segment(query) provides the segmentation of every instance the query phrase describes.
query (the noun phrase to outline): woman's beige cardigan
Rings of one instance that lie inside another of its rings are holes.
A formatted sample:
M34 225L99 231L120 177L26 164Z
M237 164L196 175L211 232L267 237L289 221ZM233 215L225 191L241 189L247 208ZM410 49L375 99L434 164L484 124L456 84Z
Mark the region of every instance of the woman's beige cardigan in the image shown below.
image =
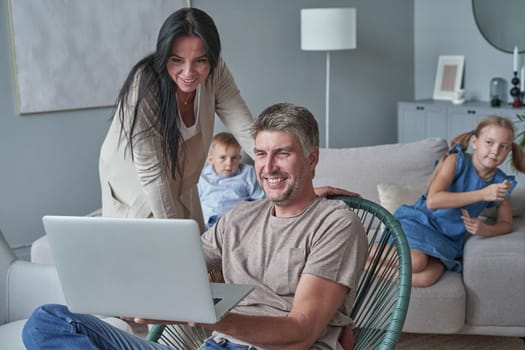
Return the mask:
M99 171L102 194L102 216L122 217L191 218L197 220L203 229L202 216L197 188L200 172L205 162L208 150L213 134L215 113L240 142L246 152L253 155L253 141L248 131L253 119L225 63L221 60L212 78L201 84L197 110L200 133L186 141L184 149L179 152L179 162L182 166L182 176L179 175L174 179L164 161L162 152L160 135L154 130L146 137L139 138L133 149L134 157L133 161L126 143L126 138L121 136L121 125L118 115L114 116L109 130L101 148L99 163ZM141 108L136 130L143 130L148 127L158 108L157 104L145 102ZM135 94L131 94L126 111L126 122L129 122L136 98Z

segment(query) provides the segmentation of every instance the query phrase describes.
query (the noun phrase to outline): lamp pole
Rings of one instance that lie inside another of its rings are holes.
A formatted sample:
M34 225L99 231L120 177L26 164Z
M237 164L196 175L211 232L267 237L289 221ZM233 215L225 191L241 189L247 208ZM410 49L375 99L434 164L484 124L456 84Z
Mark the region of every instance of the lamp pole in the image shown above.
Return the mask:
M325 147L329 149L330 123L330 119L329 115L330 111L330 59L330 51L326 51L326 84L325 107Z
M326 57L325 122L325 147L330 148L330 51L335 50L343 50L356 48L356 13L355 8L307 8L301 10L301 49L313 51L326 51Z

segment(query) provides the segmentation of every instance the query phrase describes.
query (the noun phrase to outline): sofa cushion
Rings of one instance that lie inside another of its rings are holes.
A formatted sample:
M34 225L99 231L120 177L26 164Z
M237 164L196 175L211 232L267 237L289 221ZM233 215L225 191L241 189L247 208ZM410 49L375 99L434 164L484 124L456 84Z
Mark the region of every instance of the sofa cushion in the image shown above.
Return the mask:
M463 283L461 274L455 272L447 271L437 283L429 287L423 288L412 288L407 317L403 329L404 332L419 333L450 334L459 332L463 328L465 321L465 289Z
M392 213L403 204L412 204L425 192L426 188L426 184L412 185L384 184L378 184L377 189L380 202L380 205Z
M31 244L30 253L30 259L32 263L47 264L54 265L54 260L49 243L48 239L46 235L44 235L36 240Z
M44 235L33 242L31 246L30 253L30 258L31 262L41 264L49 264L54 265L54 260L48 240L47 236ZM90 217L101 216L102 214L102 210L103 209L99 208L85 215Z
M401 185L412 185L426 183L433 170L434 164L448 149L447 141L440 138L429 138L421 141L410 143L334 149L320 149L320 157L314 180L314 186L321 186L328 185L344 188L358 193L363 197L379 203L379 199L376 186L382 183L395 183Z
M525 225L525 217L518 217L513 220L513 228L520 228L521 231L494 237L486 237L472 236L467 239L464 252L464 268L463 275L466 291L467 315L467 323L476 326L518 326L525 327L525 233L523 229Z

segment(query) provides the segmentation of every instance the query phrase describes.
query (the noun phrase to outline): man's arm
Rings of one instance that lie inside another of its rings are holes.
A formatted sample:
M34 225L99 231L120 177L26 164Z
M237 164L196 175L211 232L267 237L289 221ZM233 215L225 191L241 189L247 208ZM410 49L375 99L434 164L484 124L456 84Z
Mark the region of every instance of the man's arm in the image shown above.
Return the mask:
M272 349L308 349L319 337L342 304L348 292L348 288L335 282L316 276L308 274L303 274L297 287L291 312L287 317L252 316L231 313L216 324L202 325L211 330L215 330L256 346Z
M298 284L291 312L287 317L257 316L243 315L229 312L222 320L214 324L199 324L210 330L215 330L233 337L255 346L270 349L309 349L320 336L343 302L349 290L348 288L335 282L311 274L303 274ZM151 320L136 318L134 322L148 324L160 323L167 324L179 324L183 322Z

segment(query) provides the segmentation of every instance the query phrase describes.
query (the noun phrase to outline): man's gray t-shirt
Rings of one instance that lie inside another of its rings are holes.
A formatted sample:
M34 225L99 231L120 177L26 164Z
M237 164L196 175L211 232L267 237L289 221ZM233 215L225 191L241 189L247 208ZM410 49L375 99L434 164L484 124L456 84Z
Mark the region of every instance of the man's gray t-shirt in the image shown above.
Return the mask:
M273 316L287 316L291 310L296 287L302 274L311 274L336 282L350 289L343 305L330 322L329 326L312 348L319 349L340 349L338 338L342 327L351 323L350 312L355 296L355 290L367 256L367 241L364 229L359 219L344 202L317 197L301 214L293 217L282 218L274 216L274 204L267 200L241 203L228 213L213 227L203 234L203 244L208 266L221 269L226 283L250 284L256 287L233 311L239 314Z

